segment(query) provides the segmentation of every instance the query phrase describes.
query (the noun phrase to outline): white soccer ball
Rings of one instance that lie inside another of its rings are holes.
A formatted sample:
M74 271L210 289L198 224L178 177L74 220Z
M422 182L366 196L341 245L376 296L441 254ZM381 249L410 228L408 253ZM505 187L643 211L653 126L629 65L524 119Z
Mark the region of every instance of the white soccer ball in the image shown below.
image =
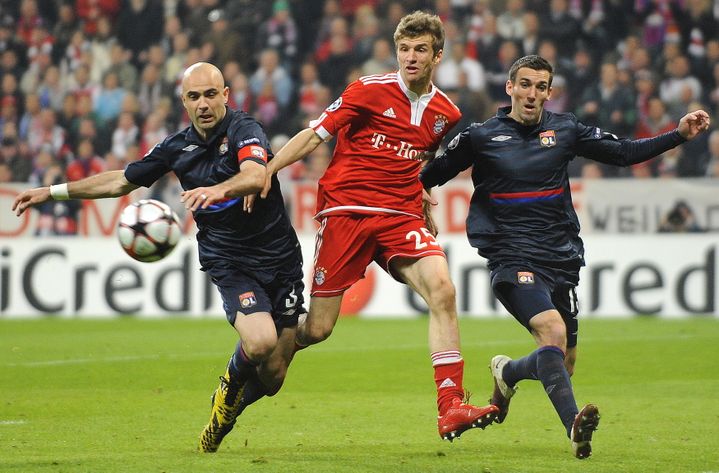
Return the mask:
M151 199L144 199L129 205L121 212L117 230L118 239L125 252L133 258L142 262L153 262L164 258L175 248L181 236L181 229L179 219L175 212L165 203Z

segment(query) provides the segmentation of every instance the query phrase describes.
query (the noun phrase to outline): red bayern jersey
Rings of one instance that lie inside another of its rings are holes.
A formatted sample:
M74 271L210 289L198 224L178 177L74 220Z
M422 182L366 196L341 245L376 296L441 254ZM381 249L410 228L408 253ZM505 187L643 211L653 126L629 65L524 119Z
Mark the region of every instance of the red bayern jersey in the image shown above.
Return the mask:
M460 111L446 95L432 84L430 93L420 96L409 90L398 72L387 74L362 77L348 86L340 97L324 111L318 119L309 124L324 141L336 136L337 140L332 160L318 184L317 217L332 213L400 213L422 218L422 186L417 177L423 164L417 159L420 152L436 152L443 138L461 117Z

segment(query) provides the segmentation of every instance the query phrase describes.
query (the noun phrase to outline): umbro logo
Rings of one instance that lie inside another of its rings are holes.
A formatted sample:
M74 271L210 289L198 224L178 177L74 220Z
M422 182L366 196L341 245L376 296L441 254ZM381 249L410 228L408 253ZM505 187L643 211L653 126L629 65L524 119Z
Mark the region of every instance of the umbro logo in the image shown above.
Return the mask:
M385 116L391 118L396 118L396 115L392 107L390 107L383 112L383 116Z
M194 150L198 148L198 146L193 144L190 144L181 150L189 152Z
M495 137L494 136L491 140L491 141L495 141L502 142L511 139L511 136L504 135L500 135Z
M455 387L456 385L450 378L446 378L441 384L438 389L450 387Z

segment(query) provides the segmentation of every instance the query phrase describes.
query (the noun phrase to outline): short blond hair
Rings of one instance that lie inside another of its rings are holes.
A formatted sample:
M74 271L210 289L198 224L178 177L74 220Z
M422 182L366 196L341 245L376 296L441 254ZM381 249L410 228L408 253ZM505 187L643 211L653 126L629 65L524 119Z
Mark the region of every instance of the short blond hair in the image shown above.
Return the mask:
M393 38L396 46L398 42L401 38L415 38L427 34L432 36L432 44L433 52L435 56L443 49L445 36L444 29L441 19L436 15L420 11L416 11L403 17L400 21L394 33Z

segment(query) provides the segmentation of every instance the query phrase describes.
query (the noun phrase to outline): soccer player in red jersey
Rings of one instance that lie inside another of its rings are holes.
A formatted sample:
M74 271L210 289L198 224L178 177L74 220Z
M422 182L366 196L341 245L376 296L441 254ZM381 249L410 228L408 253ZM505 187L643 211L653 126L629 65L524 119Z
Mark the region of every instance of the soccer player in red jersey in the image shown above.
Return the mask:
M442 139L461 117L459 109L431 81L433 70L441 60L444 41L443 25L437 16L417 11L402 18L394 34L399 72L362 77L348 86L339 98L305 129L293 137L267 166L268 178L284 167L304 157L322 143L336 136L337 142L331 163L319 182L316 219L321 223L316 242L315 262L310 313L297 332L297 345L301 347L320 342L330 335L337 321L344 292L363 276L367 266L374 260L397 280L408 285L425 299L429 307L429 342L438 398L438 427L441 438L452 440L469 428L486 426L495 418L496 406L476 407L463 402L463 360L461 355L454 286L450 279L445 254L425 224L423 212L423 189L418 177L424 154L436 152ZM269 190L269 180L262 195Z

